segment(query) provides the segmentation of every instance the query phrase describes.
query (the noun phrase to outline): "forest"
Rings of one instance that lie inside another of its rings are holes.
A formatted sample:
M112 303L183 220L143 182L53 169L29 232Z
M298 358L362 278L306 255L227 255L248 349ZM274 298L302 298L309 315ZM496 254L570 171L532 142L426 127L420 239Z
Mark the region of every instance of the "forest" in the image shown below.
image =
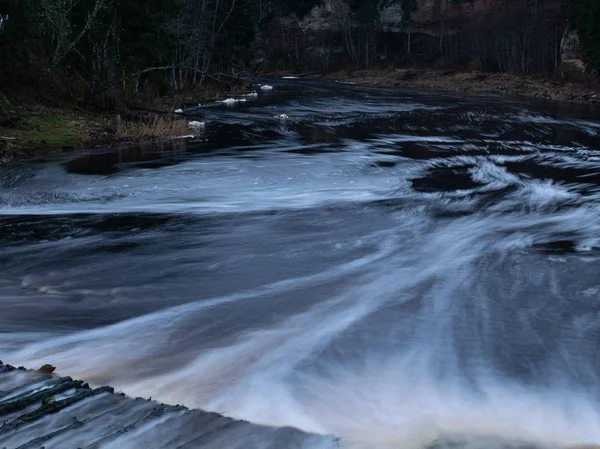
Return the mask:
M588 71L592 75L600 66L600 2L596 0L282 0L55 0L3 0L0 5L0 85L5 89L29 89L62 98L84 107L91 105L109 108L141 91L159 95L198 88L215 79L278 71L305 73L357 68L428 67L549 76L556 76L560 63L560 46L567 24L577 30Z

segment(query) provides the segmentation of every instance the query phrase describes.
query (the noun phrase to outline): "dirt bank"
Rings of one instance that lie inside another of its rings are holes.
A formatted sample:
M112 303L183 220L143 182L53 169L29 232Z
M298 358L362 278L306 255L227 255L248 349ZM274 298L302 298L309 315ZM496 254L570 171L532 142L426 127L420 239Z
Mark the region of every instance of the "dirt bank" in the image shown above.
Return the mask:
M600 104L600 85L556 81L537 77L523 76L495 73L446 71L411 69L393 69L389 70L358 70L354 71L346 70L325 75L312 75L313 78L380 86L392 86L451 92L461 92L498 94L510 96L523 96L553 100L593 104Z

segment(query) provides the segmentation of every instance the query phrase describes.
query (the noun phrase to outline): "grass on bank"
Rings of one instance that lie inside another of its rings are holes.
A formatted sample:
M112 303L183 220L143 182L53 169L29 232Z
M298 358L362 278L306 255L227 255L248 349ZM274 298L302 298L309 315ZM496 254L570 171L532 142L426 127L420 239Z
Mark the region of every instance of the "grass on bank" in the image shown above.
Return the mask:
M144 142L182 136L190 134L190 129L186 120L180 117L165 116L153 113L127 113L124 119L120 115L61 109L40 108L33 110L23 110L17 120L0 123L0 165L7 163L12 159L21 155L49 152L58 149L103 146L113 145L122 142Z
M56 115L50 115L48 116L30 116L20 122L17 126L11 127L0 127L0 136L10 138L14 144L25 147L56 148L78 145L86 131L80 128L84 125L70 116Z
M124 121L119 118L117 120L115 135L116 140L121 141L134 141L138 142L163 138L184 136L190 133L189 125L185 119L175 118L155 115L148 117L143 117L136 120Z

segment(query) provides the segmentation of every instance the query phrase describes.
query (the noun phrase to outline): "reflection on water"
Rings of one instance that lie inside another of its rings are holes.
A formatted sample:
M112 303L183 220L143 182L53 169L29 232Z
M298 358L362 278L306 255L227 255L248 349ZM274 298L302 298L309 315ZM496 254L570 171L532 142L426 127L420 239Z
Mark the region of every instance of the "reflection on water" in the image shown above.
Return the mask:
M237 106L213 105L189 111L208 123L202 138L143 147L127 147L38 159L0 172L0 261L4 269L0 275L0 355L10 363L31 365L54 363L60 372L96 383L109 383L130 394L199 407L264 424L294 426L311 432L339 435L341 447L556 447L600 443L599 271L600 241L600 121L595 111L562 104L525 103L492 98L448 96L301 81L275 82L275 89Z
M186 149L187 145L185 139L177 139L165 142L151 142L134 146L126 145L112 149L101 151L90 151L65 162L65 166L68 173L88 175L106 175L116 173L125 167L130 166L138 168L159 168L174 164L183 159L187 153Z

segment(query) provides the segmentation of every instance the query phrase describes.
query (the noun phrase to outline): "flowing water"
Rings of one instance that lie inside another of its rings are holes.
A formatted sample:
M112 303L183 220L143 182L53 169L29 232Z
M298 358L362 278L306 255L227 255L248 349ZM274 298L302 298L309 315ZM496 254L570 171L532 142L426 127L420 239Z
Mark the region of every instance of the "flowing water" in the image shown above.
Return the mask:
M480 447L519 445L554 447L600 443L600 112L568 105L536 103L490 97L464 97L284 79L242 103L198 106L185 112L206 121L206 131L197 139L158 146L115 148L34 159L0 171L0 354L3 361L32 367L52 362L61 374L112 385L129 394L210 410L258 423L337 435L340 446L369 448Z

